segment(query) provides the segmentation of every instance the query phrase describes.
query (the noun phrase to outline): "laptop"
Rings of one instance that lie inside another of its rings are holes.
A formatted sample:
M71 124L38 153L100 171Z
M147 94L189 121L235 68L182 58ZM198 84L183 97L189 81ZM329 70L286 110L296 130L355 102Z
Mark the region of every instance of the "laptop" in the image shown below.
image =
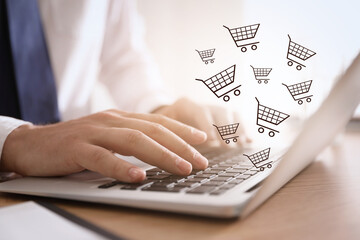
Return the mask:
M203 153L209 160L209 167L203 171L193 171L190 176L185 177L172 175L157 168L147 165L143 165L147 173L147 178L144 182L137 184L131 184L123 183L90 171L86 171L63 177L40 178L34 177L24 177L0 183L0 191L4 192L66 199L131 207L221 218L244 217L249 214L312 162L315 157L321 152L346 125L360 101L360 53L345 73L336 83L320 107L306 122L303 129L286 152L271 154L266 164L259 167L249 161L250 154L254 153L254 149L237 149L229 150L209 149ZM127 160L137 162L136 158ZM263 153L269 153L266 148Z

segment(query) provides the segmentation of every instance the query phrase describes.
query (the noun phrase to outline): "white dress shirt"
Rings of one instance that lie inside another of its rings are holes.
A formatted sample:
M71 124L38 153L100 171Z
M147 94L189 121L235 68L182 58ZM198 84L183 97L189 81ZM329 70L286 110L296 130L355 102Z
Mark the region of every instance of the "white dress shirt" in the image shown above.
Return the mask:
M62 122L93 113L91 97L96 93L98 85L105 86L118 109L135 112L148 112L161 105L169 104L171 100L165 92L157 71L146 52L143 40L143 26L136 10L136 2L132 0L60 0L38 0L41 15L51 62L56 82L59 109ZM5 139L11 131L26 122L0 115L0 157Z

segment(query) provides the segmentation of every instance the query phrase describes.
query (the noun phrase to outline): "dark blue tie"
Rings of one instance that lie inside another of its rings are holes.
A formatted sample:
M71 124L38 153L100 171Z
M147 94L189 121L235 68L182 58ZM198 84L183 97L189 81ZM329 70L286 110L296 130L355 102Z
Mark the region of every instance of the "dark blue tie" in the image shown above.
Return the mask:
M8 27L14 71L18 100L18 105L22 119L37 124L41 124L54 123L60 120L57 101L56 87L47 49L38 8L37 4L37 0L5 0L6 3Z

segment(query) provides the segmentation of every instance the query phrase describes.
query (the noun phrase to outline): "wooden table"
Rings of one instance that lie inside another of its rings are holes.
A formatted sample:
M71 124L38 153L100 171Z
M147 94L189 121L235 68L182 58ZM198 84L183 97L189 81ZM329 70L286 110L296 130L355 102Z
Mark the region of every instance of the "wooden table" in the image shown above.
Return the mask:
M221 220L142 210L61 200L45 199L72 213L121 236L134 239L261 239L360 239L360 132L348 132L342 137L340 144L327 149L316 161L280 190L263 205L246 219ZM0 193L0 206L10 205L29 200L39 200L39 198Z

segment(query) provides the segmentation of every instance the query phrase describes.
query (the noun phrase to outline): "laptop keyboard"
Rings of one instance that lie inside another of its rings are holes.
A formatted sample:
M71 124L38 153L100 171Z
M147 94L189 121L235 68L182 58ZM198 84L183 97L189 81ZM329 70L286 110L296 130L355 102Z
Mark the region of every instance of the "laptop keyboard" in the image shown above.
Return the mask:
M157 168L153 168L146 171L147 178L143 182L137 183L126 183L118 181L114 181L100 185L98 188L103 189L107 189L119 185L122 190L134 191L138 190L142 191L165 192L175 193L184 192L188 194L201 194L220 195L247 180L259 172L249 160L242 156L243 150L229 150L219 154L219 152L211 152L207 154L203 154L209 161L208 169L202 170L193 170L189 176L180 176L174 175Z

